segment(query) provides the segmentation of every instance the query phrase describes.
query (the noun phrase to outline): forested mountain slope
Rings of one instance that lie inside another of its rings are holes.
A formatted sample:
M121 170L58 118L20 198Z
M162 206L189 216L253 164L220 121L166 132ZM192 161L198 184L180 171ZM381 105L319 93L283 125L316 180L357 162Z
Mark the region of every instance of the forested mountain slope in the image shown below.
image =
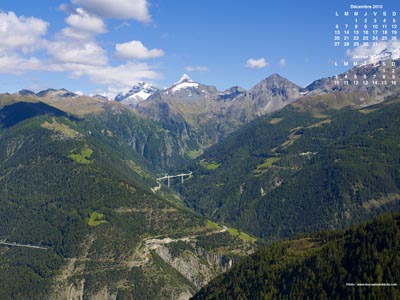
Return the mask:
M400 138L400 104L397 98L378 105L356 110L346 107L334 109L325 104L333 97L329 95L297 102L270 116L259 119L239 130L220 143L211 148L195 161L188 165L188 169L193 170L194 177L183 186L177 186L188 206L208 217L234 225L257 236L271 240L304 232L310 232L330 228L341 228L371 217L381 212L400 210L400 204Z
M214 276L232 266L238 255L242 255L252 248L252 239L245 241L240 236L231 234L225 229L204 219L179 205L172 194L163 188L157 192L152 191L157 185L155 177L147 170L153 168L152 161L145 157L140 158L136 149L124 141L124 134L116 134L125 127L108 127L94 116L78 117L40 102L19 102L3 106L0 112L0 239L4 242L45 247L46 249L0 245L0 299L130 299L139 297L143 299L172 299L187 298ZM129 113L113 111L114 115L127 119L122 124L135 121L129 120ZM214 245L213 239L224 240L224 245ZM170 202L159 196L164 189L163 194ZM140 126L135 126L136 133L141 131ZM145 138L137 134L136 139Z
M269 299L400 299L400 293L398 283L400 276L400 218L398 214L380 216L371 222L354 227L345 231L329 232L323 232L307 237L277 243L270 247L261 249L253 255L245 259L226 274L219 276L192 298L192 300Z

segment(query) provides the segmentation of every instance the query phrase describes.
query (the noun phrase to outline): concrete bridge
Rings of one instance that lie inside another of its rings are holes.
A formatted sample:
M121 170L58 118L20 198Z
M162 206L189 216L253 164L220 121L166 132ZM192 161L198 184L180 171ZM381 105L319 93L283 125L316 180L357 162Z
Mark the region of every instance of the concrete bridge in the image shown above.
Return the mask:
M174 178L181 178L181 183L183 184L184 177L188 177L192 176L193 172L191 171L187 173L183 173L175 175L168 175L166 174L165 176L158 178L157 177L157 181L161 181L166 179L168 187L170 187L170 180Z

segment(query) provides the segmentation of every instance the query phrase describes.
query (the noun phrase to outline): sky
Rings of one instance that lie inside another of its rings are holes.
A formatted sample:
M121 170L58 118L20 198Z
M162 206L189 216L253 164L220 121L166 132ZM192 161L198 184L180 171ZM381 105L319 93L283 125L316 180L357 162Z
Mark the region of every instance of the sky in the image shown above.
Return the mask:
M37 91L49 88L63 88L88 95L101 94L111 97L119 92L124 92L139 81L145 81L162 88L170 86L186 72L194 80L204 84L213 85L222 91L233 86L239 86L248 89L272 74L277 73L303 87L315 80L345 71L346 67L340 65L335 67L334 62L346 60L351 54L375 51L368 48L353 49L334 46L334 36L335 24L346 22L341 15L354 1L341 0L337 1L293 0L270 1L262 0L204 0L200 1L166 0L1 0L0 5L0 93L8 92L12 93L22 89ZM393 0L361 1L354 4L380 4L389 12L400 10L400 5Z

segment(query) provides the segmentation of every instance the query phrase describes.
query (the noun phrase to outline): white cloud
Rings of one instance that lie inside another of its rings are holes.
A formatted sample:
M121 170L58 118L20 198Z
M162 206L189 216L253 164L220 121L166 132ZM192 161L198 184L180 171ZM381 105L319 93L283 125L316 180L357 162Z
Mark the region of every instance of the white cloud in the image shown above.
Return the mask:
M56 34L53 40L45 39L49 24L39 19L17 16L12 12L6 13L0 12L0 73L19 75L28 72L42 71L47 72L57 72L69 74L73 78L86 77L93 82L100 85L106 85L109 91L116 91L128 88L139 81L150 81L162 77L151 65L132 61L122 65L111 65L108 59L109 55L106 50L99 45L93 37L106 31L104 23L100 18L80 9L74 9L67 7L63 9L73 14L65 19L68 26ZM148 50L139 40L124 44L119 44L116 53L128 59L143 59L163 56L164 52L158 49ZM35 55L28 55L28 51L35 51Z
M54 61L46 61L35 58L26 59L18 56L0 56L0 73L19 75L31 71L39 71L56 72L69 73L71 77L76 79L87 76L94 83L108 86L109 91L120 91L124 89L130 89L132 85L140 81L156 80L161 77L159 73L154 71L152 67L145 63L128 62L128 63L116 66L106 65L92 65L81 63Z
M42 36L46 35L49 24L42 20L32 17L27 18L23 16L17 17L14 12L7 12L9 13L0 12L0 50L6 51L10 50L19 49L24 51L28 51L34 49L40 44Z
M61 33L66 37L74 39L85 40L93 39L94 36L100 34L107 32L105 24L102 19L96 16L92 15L88 13L84 10L80 8L73 10L69 7L65 8L61 8L65 11L69 11L71 14L65 20L70 27L64 28Z
M28 58L23 58L19 56L14 54L15 55L0 55L0 73L7 74L15 74L17 75L22 74L28 71L41 71L47 70L47 67L43 65L42 61L34 57Z
M108 61L107 56L105 50L98 45L94 42L76 42L64 40L57 41L48 43L48 51L54 58L58 63L74 63L88 65L106 65Z
M247 60L246 65L247 68L256 69L258 69L263 68L268 66L268 64L265 59L266 58L262 58L256 59L251 58Z
M115 55L117 58L130 59L147 59L160 57L164 55L163 51L159 49L155 49L149 50L139 41L134 40L134 41L129 42L121 44L116 44L115 49L116 50Z
M96 66L82 66L80 70L79 67L74 71L72 72L76 77L87 76L94 82L101 84L107 85L114 86L121 88L131 87L133 83L143 80L148 79L152 80L160 78L160 76L157 72L153 71L151 67L145 63L141 63L127 62L129 63L117 66L106 66L102 67Z
M285 58L281 58L279 62L280 67L281 66L285 66L287 63L286 59Z
M109 18L126 19L134 19L141 22L148 22L152 19L149 14L147 0L72 0L72 4L73 3L82 7L87 11L91 13L95 14L101 17Z
M93 38L93 34L83 31L75 29L76 28L67 27L62 30L62 34L66 37L79 40L88 40Z
M96 16L88 14L87 12L80 8L77 8L75 13L66 18L66 22L69 26L75 30L85 32L91 34L101 34L106 32L106 27L102 19Z
M204 72L208 71L208 68L205 66L187 66L186 65L185 70L191 72L196 72L196 71L200 72Z

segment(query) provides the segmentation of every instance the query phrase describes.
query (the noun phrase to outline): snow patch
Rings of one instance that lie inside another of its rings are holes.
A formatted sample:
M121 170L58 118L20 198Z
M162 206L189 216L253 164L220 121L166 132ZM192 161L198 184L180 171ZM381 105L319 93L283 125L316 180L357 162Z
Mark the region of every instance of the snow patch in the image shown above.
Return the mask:
M142 98L144 100L145 100L153 94L154 93L143 91L145 90L142 90L135 94L128 97L127 99Z
M190 77L189 75L185 74L183 74L178 82L174 83L174 85L177 85L184 82L194 82Z
M174 86L173 85L172 92L176 92L183 89L190 88L196 88L200 85L198 83L194 82L185 82L178 84Z
M143 82L139 82L139 83L131 88L128 92L119 94L115 97L115 101L117 101L126 104L136 104L140 102L144 101L147 99L156 92L159 90L155 87L150 84Z

